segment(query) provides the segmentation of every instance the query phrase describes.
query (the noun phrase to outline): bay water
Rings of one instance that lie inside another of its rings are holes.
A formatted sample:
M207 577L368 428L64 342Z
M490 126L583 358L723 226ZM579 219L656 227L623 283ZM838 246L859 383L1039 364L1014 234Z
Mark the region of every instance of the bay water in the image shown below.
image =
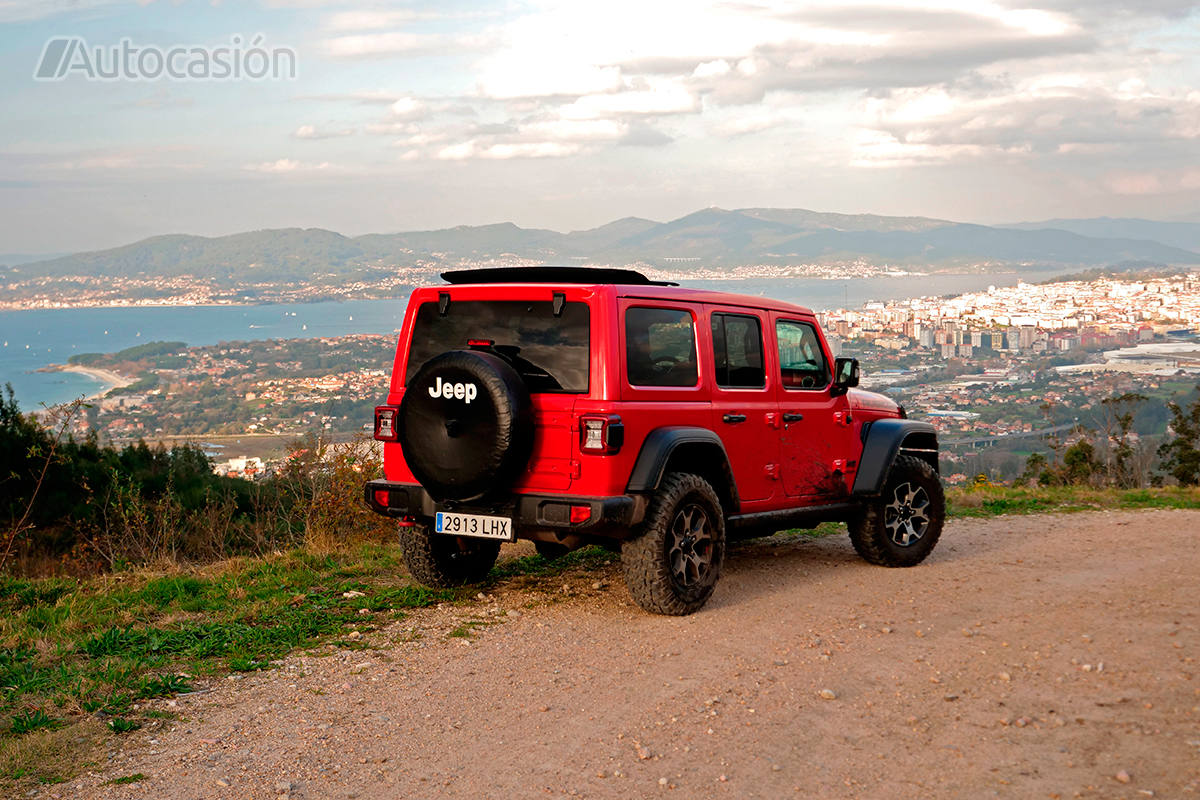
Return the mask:
M36 371L50 364L65 364L71 355L90 352L108 353L154 341L181 341L194 347L228 341L327 337L358 333L390 334L401 327L406 300L394 299L247 306L205 306L106 308L0 311L0 385L11 383L21 410L28 411L94 394L106 387L99 380L79 373ZM856 308L869 301L902 299L915 296L957 294L984 289L989 285L1012 286L1022 276L1015 272L982 274L942 274L923 276L888 276L842 280L820 279L767 279L686 281L690 287L776 298L821 310L842 307ZM1047 272L1038 272L1029 279L1047 279Z

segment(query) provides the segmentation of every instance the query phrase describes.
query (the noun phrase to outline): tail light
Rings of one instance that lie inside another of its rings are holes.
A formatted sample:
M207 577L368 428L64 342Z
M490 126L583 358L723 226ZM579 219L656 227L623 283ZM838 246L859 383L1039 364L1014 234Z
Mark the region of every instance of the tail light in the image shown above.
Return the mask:
M374 438L379 441L390 442L398 442L398 431L397 427L399 408L392 406L377 406L374 412Z
M624 427L618 415L586 415L580 417L580 450L586 453L597 454L612 454L619 451L624 442Z

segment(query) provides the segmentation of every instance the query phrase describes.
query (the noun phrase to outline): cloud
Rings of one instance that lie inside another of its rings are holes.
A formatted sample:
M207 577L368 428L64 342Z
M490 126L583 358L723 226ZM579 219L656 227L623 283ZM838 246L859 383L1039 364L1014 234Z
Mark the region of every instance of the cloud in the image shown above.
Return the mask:
M313 95L299 95L294 98L300 101L316 100L320 101L369 105L389 105L394 103L399 99L405 96L404 93L380 89L364 90L351 92Z
M335 31L359 31L398 27L429 17L409 9L394 9L392 10L359 10L339 12L331 15L326 19L325 28Z
M588 94L561 108L562 116L571 119L599 119L624 116L644 116L695 113L701 108L698 96L679 84L673 82L657 81L652 84L643 84L641 88L633 88L622 91L598 94Z
M256 172L280 174L326 170L331 166L328 162L302 162L286 158L282 158L275 161L271 161L245 165L244 170Z
M306 124L298 127L293 133L293 137L298 139L315 140L343 137L351 135L355 132L353 128L336 129L320 129L313 125Z
M0 23L23 22L32 21L62 14L83 12L90 13L112 6L126 4L120 0L0 0ZM138 5L147 5L148 3L144 1Z
M1200 135L1200 91L1151 91L1141 82L1125 80L1113 84L1076 73L1058 75L1044 75L1018 83L1004 92L994 91L978 96L945 87L897 90L866 102L866 122L875 135L865 138L869 150L877 150L881 142L892 141L898 148L931 155L940 149L943 157L989 149L1004 153L1054 154L1082 156L1111 153L1116 146L1137 148L1179 142L1194 142Z
M496 160L519 159L557 158L578 154L582 149L580 145L555 142L522 142L482 144L472 140L460 144L448 146L438 151L436 158L440 160L452 160L483 159Z
M427 106L425 102L417 98L410 96L403 96L398 98L389 105L389 116L393 119L412 119L424 116L427 112Z

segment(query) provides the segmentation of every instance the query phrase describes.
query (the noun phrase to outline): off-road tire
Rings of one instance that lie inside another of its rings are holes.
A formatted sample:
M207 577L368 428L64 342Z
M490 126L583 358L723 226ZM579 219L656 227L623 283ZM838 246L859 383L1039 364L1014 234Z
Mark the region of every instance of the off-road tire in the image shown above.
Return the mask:
M644 609L653 613L678 616L690 614L700 609L712 594L723 564L725 549L725 522L719 498L709 483L697 475L685 473L670 473L664 477L636 534L622 544L621 557L625 580L632 598ZM696 575L681 577L678 572L689 572L698 564ZM694 544L701 544L702 553L697 553ZM688 544L688 537L699 536ZM680 545L673 554L673 545Z
M869 563L890 567L908 567L917 565L927 557L937 543L943 528L945 512L944 492L938 473L927 462L914 456L899 455L893 464L879 498L868 502L860 514L848 522L851 541L858 554ZM929 522L923 526L919 536L906 545L895 541L896 531L888 526L897 524L894 507L889 518L889 506L907 507L900 494L906 497L915 492L924 503L922 509Z
M529 389L512 366L494 354L471 350L451 350L426 361L409 382L397 417L397 433L404 459L419 483L437 500L470 500L502 495L523 474L531 454L536 429ZM431 394L435 378L447 385L471 385L477 393L471 400L441 395L435 399Z
M433 588L451 588L468 584L478 583L485 579L497 559L500 548L500 541L451 536L432 533L427 526L417 524L400 528L400 541L406 566L412 577L420 583Z

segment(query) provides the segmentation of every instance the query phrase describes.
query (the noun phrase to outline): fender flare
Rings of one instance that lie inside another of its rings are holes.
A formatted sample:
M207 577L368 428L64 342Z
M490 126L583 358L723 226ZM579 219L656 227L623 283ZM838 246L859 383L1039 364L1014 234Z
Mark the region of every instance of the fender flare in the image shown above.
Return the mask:
M662 480L671 457L681 446L698 445L715 448L720 454L723 463L716 465L728 482L727 487L713 486L719 495L727 495L734 509L738 503L738 493L727 453L719 436L710 429L684 426L670 426L653 430L645 438L627 484L627 493L643 493L655 491ZM709 469L699 470L702 474L711 472L712 465L707 465Z
M904 419L882 419L865 424L863 431L863 448L852 491L853 496L870 496L879 494L893 463L903 449L927 461L935 470L939 472L937 435L935 427L926 422Z

